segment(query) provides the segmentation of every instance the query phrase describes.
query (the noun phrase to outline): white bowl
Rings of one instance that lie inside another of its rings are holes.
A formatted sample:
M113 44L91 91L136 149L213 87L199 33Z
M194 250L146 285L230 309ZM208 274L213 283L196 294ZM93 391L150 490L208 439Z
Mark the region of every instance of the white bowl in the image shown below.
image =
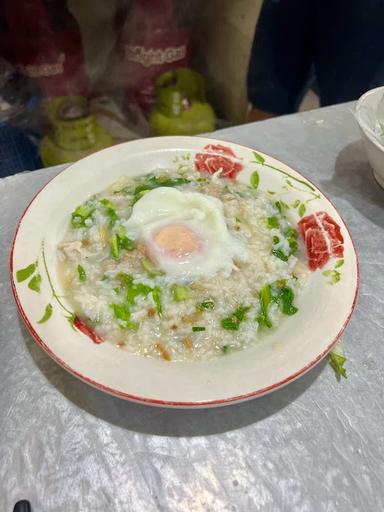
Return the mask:
M380 186L384 188L384 145L380 143L374 133L374 124L376 120L376 112L379 102L384 94L384 86L382 86L369 91L360 97L356 106L355 115L363 135L364 144L369 161L372 167L375 178Z
M67 168L44 187L27 208L18 226L11 256L11 281L16 301L23 319L37 342L54 360L75 376L105 392L127 399L153 405L180 407L216 406L244 400L264 394L283 386L303 374L320 361L331 349L343 332L355 306L358 287L358 266L356 253L346 225L334 207L318 189L299 173L271 157L240 145L196 137L162 137L138 140L106 149L85 158ZM176 159L189 160L193 167L197 154L210 155L210 161L214 160L216 150L223 170L223 149L232 153L242 169L236 179L248 184L257 169L259 176L259 188L272 194L275 199L282 195L289 208L289 219L294 225L303 216L325 211L340 228L344 241L344 261L332 259L322 268L310 273L307 284L297 299L298 313L282 322L280 326L249 349L205 362L170 362L136 355L118 349L110 343L94 344L84 333L72 328L67 320L71 313L71 305L63 296L57 273L56 250L69 221L71 211L91 195L104 189L122 175L143 175L156 168L170 166ZM18 281L17 271L35 264L42 279L40 293L32 290L29 273L26 280ZM48 321L40 321L46 306L50 305L51 315ZM336 284L329 284L330 273L338 276ZM212 148L207 154L207 146Z

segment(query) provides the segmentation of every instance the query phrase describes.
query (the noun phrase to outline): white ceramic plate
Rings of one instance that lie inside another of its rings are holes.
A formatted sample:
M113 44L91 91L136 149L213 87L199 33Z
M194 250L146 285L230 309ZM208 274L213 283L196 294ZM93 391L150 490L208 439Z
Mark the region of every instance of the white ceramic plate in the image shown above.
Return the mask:
M164 137L145 139L119 145L94 154L70 166L48 183L37 195L25 211L16 232L10 261L12 287L20 313L34 338L54 360L75 376L104 391L123 398L154 405L181 407L218 406L255 397L279 388L302 375L322 359L336 342L345 328L354 308L358 287L358 265L356 253L347 228L335 208L314 185L288 166L264 154L239 145L197 137ZM225 172L238 171L237 179L249 183L252 172L257 171L259 178L259 188L270 192L272 198L281 197L287 205L291 205L286 214L295 225L300 219L318 212L325 212L340 229L343 239L343 258L331 258L324 267L310 273L309 281L296 300L299 310L297 314L284 320L276 331L265 336L250 349L220 357L208 362L169 362L130 354L108 343L95 344L84 333L72 328L67 318L72 307L61 296L59 280L56 271L56 248L67 226L70 213L89 196L104 189L123 174L141 175L160 167L169 167L171 163L183 158L194 165L195 155L203 152L203 162L212 169L220 165ZM39 324L46 310L50 319ZM21 282L33 269L34 262L38 262L34 272Z

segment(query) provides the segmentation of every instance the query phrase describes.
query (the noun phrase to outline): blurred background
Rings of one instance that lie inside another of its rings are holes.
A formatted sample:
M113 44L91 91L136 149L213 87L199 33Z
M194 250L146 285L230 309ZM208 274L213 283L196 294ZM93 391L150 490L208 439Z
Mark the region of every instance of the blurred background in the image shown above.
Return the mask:
M155 135L192 135L247 122L356 98L367 88L365 83L336 97L318 92L324 85L320 56L317 32L323 18L330 20L329 12L320 13L316 0L235 0L110 0L106 3L87 0L0 0L0 176L73 161L102 148L128 140ZM359 24L360 9L370 10L368 4L354 0L348 3L340 1L353 14L351 22L336 9L335 20L350 28L346 39L339 33L338 39L346 41L355 34L353 24ZM291 93L278 89L279 73L283 82L287 76L290 82L282 84ZM371 14L374 19L384 9L375 5ZM373 28L383 34L383 17ZM327 47L321 54L334 51ZM268 101L272 94L276 102Z

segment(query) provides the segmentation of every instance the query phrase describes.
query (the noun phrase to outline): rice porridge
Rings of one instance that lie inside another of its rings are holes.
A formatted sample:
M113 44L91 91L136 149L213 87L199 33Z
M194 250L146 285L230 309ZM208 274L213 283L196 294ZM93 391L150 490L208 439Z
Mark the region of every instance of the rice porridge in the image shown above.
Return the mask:
M307 271L298 258L298 234L285 217L281 202L245 184L215 175L203 174L185 166L180 170L159 169L138 178L122 177L107 189L91 197L71 213L68 230L58 248L59 272L64 293L83 325L99 339L115 344L120 349L169 361L206 360L246 348L257 341L268 330L277 328L283 318L296 314L295 297L304 283Z

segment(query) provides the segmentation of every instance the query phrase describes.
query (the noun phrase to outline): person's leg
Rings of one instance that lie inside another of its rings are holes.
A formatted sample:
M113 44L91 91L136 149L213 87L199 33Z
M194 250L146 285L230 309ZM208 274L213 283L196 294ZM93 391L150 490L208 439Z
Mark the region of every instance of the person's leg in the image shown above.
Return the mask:
M316 17L315 66L321 105L324 106L356 99L373 86L384 85L384 0L316 0Z
M314 15L314 0L265 0L258 21L252 48L247 80L249 102L256 108L257 118L265 118L274 114L288 114L296 111L307 86L313 57L314 36L313 32L315 24Z

